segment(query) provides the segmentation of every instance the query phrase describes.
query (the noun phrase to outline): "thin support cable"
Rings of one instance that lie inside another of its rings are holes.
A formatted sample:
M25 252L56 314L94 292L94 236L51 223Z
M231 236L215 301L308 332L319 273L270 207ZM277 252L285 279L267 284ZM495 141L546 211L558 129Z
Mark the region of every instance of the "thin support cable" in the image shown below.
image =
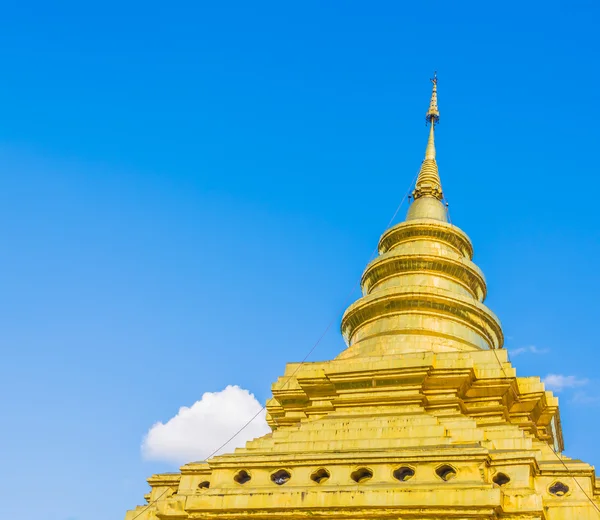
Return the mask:
M167 488L155 499L147 504L140 512L131 519L129 520L134 520L136 519L147 511L150 506L155 504L157 502L166 494L169 489L170 488Z
M584 489L580 483L575 476L571 476L581 491L598 513L600 516L600 509L598 506L588 494ZM550 449L557 459L564 467L569 472L569 469L567 465L561 457L555 450L553 446L549 442L548 445ZM501 361L500 360L496 351L498 349L492 349L495 355L497 361L505 377L510 378L507 374Z
M337 319L338 312L329 322L323 332L319 337L291 375L286 380L283 385L284 386L293 378L321 342ZM205 458L207 460L211 458L222 449L226 446L251 424L256 418L266 410L266 404L249 420L225 442ZM418 176L418 171L412 180L408 190L403 197L388 223L385 229L390 227L404 203L410 195L410 189L414 184ZM136 516L129 520L135 520L149 508L160 500L168 490L167 488L159 497L148 503ZM361 280L360 278L355 282L342 305L342 311L347 305L354 292L359 285ZM376 245L372 253L368 263L370 263L378 253L378 245Z

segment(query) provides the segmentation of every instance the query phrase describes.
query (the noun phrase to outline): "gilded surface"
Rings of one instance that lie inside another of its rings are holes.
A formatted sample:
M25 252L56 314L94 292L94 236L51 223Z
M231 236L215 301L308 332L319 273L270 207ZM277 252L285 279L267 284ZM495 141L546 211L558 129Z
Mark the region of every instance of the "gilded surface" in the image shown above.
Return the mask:
M419 519L599 520L600 516L593 503L600 504L600 488L591 465L556 454L564 448L557 400L536 377L518 378L502 347L503 336L499 321L483 302L487 291L484 276L472 260L473 248L466 234L448 222L435 157L434 124L439 120L436 78L427 118L431 125L426 155L406 221L385 232L379 243L380 256L368 265L362 279L363 297L349 307L342 320L342 331L349 347L334 360L290 365L272 387L273 396L267 403L267 419L273 431L230 454L183 466L178 474L155 475L148 480L151 487L146 504L128 512L125 520L254 518Z

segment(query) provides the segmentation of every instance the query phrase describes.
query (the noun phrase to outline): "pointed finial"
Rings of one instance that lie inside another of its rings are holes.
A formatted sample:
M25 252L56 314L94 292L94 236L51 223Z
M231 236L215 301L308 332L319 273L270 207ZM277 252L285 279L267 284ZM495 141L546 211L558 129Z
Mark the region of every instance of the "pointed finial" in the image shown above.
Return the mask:
M428 111L426 116L427 122L431 124L426 150L425 157L423 162L412 194L414 202L407 218L415 218L423 216L423 212L417 209L419 206L418 201L423 197L436 199L440 202L443 198L443 193L436 160L436 154L434 134L434 125L439 122L439 110L437 104L437 72L431 80L433 84L432 94ZM436 206L435 207L439 214L436 218L439 220L446 220L446 213L442 205Z
M434 77L430 79L433 85L432 92L429 109L426 115L427 122L433 125L437 124L439 121L439 110L437 104L437 81L438 83L437 75L437 71L434 71Z

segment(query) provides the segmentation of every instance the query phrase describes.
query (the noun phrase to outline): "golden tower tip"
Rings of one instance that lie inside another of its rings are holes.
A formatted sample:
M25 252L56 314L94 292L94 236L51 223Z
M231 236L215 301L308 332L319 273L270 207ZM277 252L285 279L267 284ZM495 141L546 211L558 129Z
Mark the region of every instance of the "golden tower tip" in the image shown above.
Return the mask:
M431 79L432 85L433 83L430 105L426 115L426 122L433 124L437 124L439 121L439 111L437 103L437 81L438 83L437 74L435 70L434 75Z
M433 85L430 103L426 116L427 123L431 123L424 160L416 181L415 188L412 193L413 203L410 207L405 220L411 220L421 218L428 218L447 222L447 211L443 204L440 203L444 198L436 160L436 154L434 133L434 127L439 121L439 111L437 103L437 73L436 72L431 80Z

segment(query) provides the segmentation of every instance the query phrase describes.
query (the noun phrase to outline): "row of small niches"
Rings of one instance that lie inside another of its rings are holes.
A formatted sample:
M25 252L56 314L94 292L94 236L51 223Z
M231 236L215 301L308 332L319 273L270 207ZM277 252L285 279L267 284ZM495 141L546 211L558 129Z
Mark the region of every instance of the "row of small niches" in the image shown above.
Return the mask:
M449 465L442 465L436 469L436 473L439 478L444 481L449 481L456 477L457 473L456 469ZM360 484L369 480L373 477L373 472L367 468L360 468L351 473L351 479ZM393 471L394 478L402 482L410 480L415 474L415 470L407 466L403 466ZM277 485L285 485L291 478L291 473L283 468L271 474L271 481ZM553 495L558 497L562 497L568 494L570 489L567 485L561 482L557 481L548 488L548 492ZM311 480L318 484L322 484L330 478L330 474L328 470L324 468L320 468L311 474ZM251 480L251 475L245 470L239 470L234 477L235 482L241 485L245 484ZM493 477L492 481L499 486L504 486L510 482L510 477L500 471ZM207 480L199 484L199 489L207 489L211 486Z
M393 475L395 479L402 482L410 480L415 474L415 470L407 466L402 466L393 471ZM373 477L373 473L371 469L363 467L352 472L350 476L357 483L363 483L369 480ZM285 469L281 469L271 473L271 481L278 485L283 485L290 481L292 477L291 473ZM441 480L448 481L457 476L457 470L449 465L442 465L436 469L436 473ZM320 468L312 473L310 477L315 483L321 484L327 481L330 477L330 472L324 468ZM252 477L248 471L244 470L239 470L234 477L234 481L241 485L245 484L250 481ZM207 489L211 486L207 480L199 484L199 489ZM507 483L510 479L505 476L507 480L503 483Z

